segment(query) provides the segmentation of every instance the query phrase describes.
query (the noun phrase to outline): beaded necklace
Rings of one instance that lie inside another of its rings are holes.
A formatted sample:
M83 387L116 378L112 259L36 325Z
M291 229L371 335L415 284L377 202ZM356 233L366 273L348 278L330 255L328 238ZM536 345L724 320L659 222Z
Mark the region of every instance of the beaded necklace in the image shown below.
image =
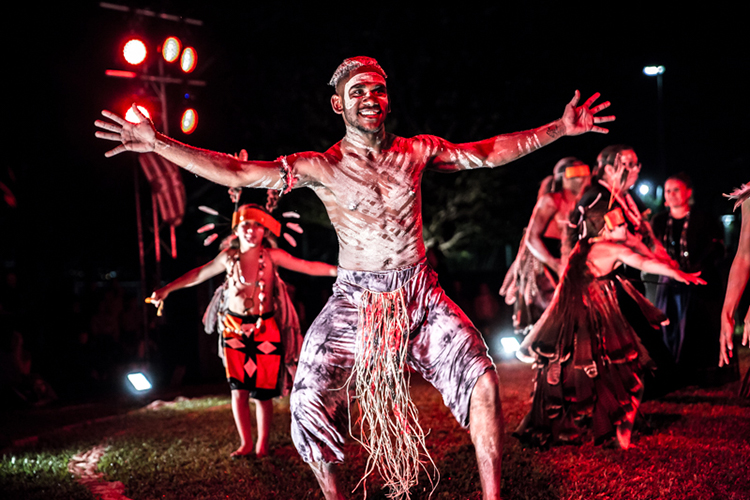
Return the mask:
M688 269L688 263L689 252L687 246L687 233L689 222L690 212L687 212L684 218L684 222L680 234L679 245L677 258L681 269ZM668 238L669 236L674 241L673 226L673 222L674 218L670 215L668 219L665 231L662 240L663 244L666 248L670 248Z
M258 291L258 318L255 325L256 329L260 329L262 322L262 316L264 312L264 304L266 283L264 279L265 261L265 252L261 249L260 255L258 259L258 265L256 281L249 283L246 281L242 272L242 267L240 261L239 252L236 261L239 280L241 284L248 286L253 286L252 293L246 295L244 302L244 314L248 315L255 305L255 292Z

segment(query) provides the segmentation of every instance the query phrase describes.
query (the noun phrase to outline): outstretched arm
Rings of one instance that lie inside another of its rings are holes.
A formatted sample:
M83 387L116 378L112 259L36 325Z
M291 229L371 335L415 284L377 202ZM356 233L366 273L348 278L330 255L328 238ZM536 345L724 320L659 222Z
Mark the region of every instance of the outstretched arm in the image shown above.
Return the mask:
M284 186L282 174L283 166L281 161L242 161L231 155L195 148L174 140L156 131L152 122L133 105L132 109L141 122L135 124L131 123L114 113L105 110L101 113L111 121L96 120L95 125L105 131L96 131L96 137L121 143L104 154L107 158L126 151L141 152L139 153L155 152L190 172L222 185L234 187L254 187L272 189L278 189Z
M533 255L560 276L560 260L552 256L544 244L542 238L550 222L557 212L557 206L551 195L544 195L537 201L528 226L526 241L526 246Z
M326 263L313 261L307 261L293 256L284 250L278 249L271 249L270 255L275 265L294 271L314 276L337 276L337 267Z
M750 200L746 200L742 205L742 222L738 249L733 261L728 280L724 303L721 315L720 351L719 367L729 363L733 349L734 317L741 298L750 276ZM743 345L748 345L750 341L750 311L749 309L744 321Z
M705 284L706 282L699 277L700 272L692 273L686 273L663 262L655 258L649 258L632 251L623 245L620 252L617 256L618 260L632 267L634 267L644 272L666 276L686 284Z
M213 260L205 265L192 270L163 287L153 292L150 298L150 303L158 308L171 292L179 289L193 286L201 283L217 275L226 270L227 255L226 251L221 253Z
M597 124L615 121L615 116L594 116L611 105L608 101L591 108L601 94L595 93L582 106L577 106L581 94L576 90L573 99L566 105L562 118L536 129L520 132L501 135L478 142L453 145L438 153L432 163L431 168L447 172L474 168L499 166L510 162L542 147L566 135L579 135L586 132L608 133L608 129L602 127Z

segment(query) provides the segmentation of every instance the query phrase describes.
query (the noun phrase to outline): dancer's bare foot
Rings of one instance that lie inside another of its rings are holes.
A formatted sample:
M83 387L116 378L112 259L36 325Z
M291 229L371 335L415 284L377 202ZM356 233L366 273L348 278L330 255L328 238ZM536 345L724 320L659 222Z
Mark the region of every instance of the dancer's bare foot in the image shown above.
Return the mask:
M230 454L230 458L235 459L251 458L256 455L251 444L248 446L242 446Z
M269 455L269 453L268 442L264 443L259 440L259 441L256 442L255 451L255 456L258 458L263 458Z
M621 449L626 450L631 446L631 429L625 428L621 425L616 428L617 441Z

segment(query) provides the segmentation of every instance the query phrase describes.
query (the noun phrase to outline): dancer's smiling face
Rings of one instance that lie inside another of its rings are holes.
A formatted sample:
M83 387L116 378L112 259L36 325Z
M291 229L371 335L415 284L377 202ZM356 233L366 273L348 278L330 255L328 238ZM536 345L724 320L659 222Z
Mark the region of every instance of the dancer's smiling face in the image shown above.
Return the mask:
M250 220L246 220L241 222L236 226L235 231L240 240L250 247L255 247L260 245L265 234L265 227L256 221Z
M371 68L364 67L353 71L349 76L338 83L337 92L331 99L331 103L335 112L342 115L346 124L364 133L372 133L380 131L383 127L386 115L389 111L389 99L385 79L382 75Z

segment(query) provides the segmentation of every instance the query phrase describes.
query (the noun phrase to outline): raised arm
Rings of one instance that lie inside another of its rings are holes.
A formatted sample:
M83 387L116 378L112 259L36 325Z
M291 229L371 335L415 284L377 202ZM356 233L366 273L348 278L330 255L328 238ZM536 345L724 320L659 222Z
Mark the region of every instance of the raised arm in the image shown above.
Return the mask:
M314 276L337 276L337 271L336 266L321 262L303 260L293 256L284 250L278 249L270 249L270 255L275 265L294 271Z
M431 168L446 172L476 168L501 166L534 151L564 136L579 135L586 132L608 133L608 129L598 126L598 124L614 121L615 116L593 116L611 105L608 101L591 108L592 104L599 98L600 94L595 92L582 106L577 106L581 94L576 90L573 99L566 105L562 118L536 129L520 132L501 135L481 141L454 145L438 153L431 164Z
M107 158L126 151L130 151L142 153L153 152L158 154L190 172L222 185L234 187L252 187L278 189L284 187L283 171L284 165L279 161L242 161L231 155L192 147L174 140L158 132L151 121L146 117L133 105L132 109L141 122L135 124L131 123L114 113L105 110L101 113L111 121L96 120L95 125L106 131L97 131L95 135L99 138L121 143L104 154Z
M741 208L742 220L739 245L730 270L724 302L721 315L720 352L719 367L729 363L729 358L732 358L734 327L734 317L741 298L750 276L750 199L744 201ZM750 308L744 319L743 345L750 345Z
M153 292L149 302L158 308L171 292L184 288L193 286L203 282L226 271L227 255L226 251L219 254L215 259L203 266L193 269L165 286Z
M540 197L534 208L527 231L526 246L533 255L560 276L560 260L552 256L544 244L542 238L550 222L557 212L557 206L552 196L547 194Z

